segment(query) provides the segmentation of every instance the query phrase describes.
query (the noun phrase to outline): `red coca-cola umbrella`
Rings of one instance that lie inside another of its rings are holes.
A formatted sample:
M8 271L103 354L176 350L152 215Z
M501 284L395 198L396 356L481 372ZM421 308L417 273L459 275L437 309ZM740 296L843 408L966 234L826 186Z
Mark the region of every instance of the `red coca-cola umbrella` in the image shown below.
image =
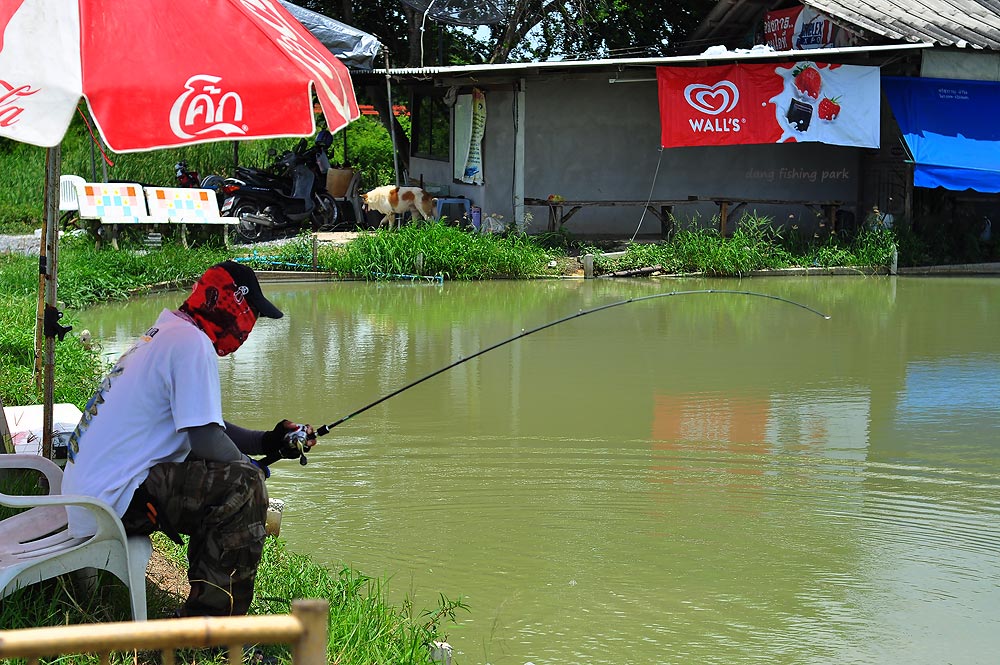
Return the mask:
M56 317L56 227L60 157L59 146L82 98L86 102L103 139L113 152L129 152L169 148L193 143L312 135L316 130L312 96L317 97L330 132L335 132L360 116L348 70L276 0L158 0L0 0L0 136L48 148L46 160L46 240L40 266L45 284L44 308L50 319ZM45 451L50 450L54 333L50 324L45 331L44 373Z

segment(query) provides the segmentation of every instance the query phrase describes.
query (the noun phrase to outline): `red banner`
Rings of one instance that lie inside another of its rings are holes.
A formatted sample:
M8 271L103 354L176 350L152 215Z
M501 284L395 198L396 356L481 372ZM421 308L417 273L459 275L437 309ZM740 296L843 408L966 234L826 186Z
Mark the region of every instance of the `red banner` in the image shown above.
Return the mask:
M657 67L661 121L661 146L668 147L774 143L811 141L846 146L879 147L879 68L807 62L799 63L731 65L698 68L680 67Z
M792 8L767 12L765 16L764 27L765 43L776 50L802 50L814 48L821 48L834 45L834 38L837 28L829 19L813 10L800 5Z

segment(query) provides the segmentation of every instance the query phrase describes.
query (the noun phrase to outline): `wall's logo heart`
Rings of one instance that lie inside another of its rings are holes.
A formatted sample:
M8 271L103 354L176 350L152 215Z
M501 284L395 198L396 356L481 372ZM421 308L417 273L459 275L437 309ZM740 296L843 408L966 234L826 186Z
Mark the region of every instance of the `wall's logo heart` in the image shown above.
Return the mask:
M690 84L684 90L684 96L689 105L700 112L711 115L716 115L730 111L735 107L739 99L739 91L733 83L727 80L723 80L711 86L703 84Z

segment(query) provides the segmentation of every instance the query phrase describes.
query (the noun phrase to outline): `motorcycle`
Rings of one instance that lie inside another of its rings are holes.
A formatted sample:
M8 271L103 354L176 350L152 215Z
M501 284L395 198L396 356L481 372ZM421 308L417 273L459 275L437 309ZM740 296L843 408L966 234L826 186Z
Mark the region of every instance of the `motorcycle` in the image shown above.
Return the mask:
M308 222L313 230L333 226L337 217L336 201L326 190L326 174L330 166L327 152L332 142L332 135L324 129L318 135L312 148L304 138L292 149L284 152L278 157L275 150L269 153L275 160L269 169L237 167L232 178L226 178L219 187L222 215L239 219L234 230L240 239L247 242L263 240L277 232L298 228Z

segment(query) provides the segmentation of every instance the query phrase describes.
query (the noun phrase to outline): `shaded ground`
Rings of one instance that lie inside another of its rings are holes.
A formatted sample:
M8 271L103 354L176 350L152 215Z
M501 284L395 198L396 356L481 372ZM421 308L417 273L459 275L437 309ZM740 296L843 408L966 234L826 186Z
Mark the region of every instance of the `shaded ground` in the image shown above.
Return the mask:
M177 566L154 548L147 570L147 584L157 588L160 593L175 599L176 602L168 603L168 607L179 607L187 599L190 589L187 577L187 571Z

